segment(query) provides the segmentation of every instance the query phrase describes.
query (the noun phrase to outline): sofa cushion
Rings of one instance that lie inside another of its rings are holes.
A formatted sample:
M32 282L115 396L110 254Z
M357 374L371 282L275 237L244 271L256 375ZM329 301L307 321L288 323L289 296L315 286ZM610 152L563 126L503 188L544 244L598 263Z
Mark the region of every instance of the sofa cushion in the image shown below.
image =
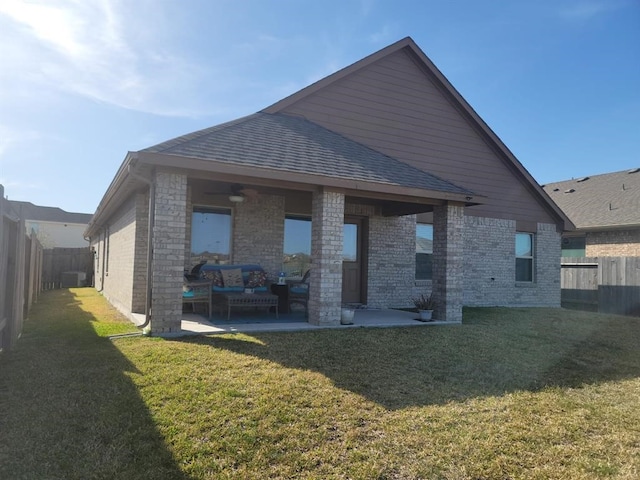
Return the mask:
M244 287L237 286L231 287L227 287L213 286L212 289L213 292L226 293L241 293L244 291Z
M244 283L241 268L235 268L233 269L228 269L222 270L222 275L224 283L224 287L244 287Z

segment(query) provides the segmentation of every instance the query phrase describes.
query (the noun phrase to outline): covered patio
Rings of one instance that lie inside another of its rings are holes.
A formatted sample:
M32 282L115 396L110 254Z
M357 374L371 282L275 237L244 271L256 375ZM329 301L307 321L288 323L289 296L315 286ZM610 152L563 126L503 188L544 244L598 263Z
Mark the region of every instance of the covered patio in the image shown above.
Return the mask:
M130 312L145 312L155 334L178 333L183 329L181 313L184 273L200 262L234 266L259 265L273 282L284 266L285 257L301 252L308 255L308 263L297 274L310 270L307 323L317 326L339 326L342 304L359 304L378 309L409 306L414 296L430 290L436 301L435 317L451 322L461 322L462 294L463 224L465 208L478 202L470 191L299 118L261 113L137 152L130 152L121 168L124 188L133 194L128 220L135 218L135 249L131 254L133 281ZM433 276L428 282L416 283L416 214L429 213L433 216ZM310 250L286 249L286 224L292 220L310 225L306 248ZM103 231L102 260L106 272L106 255L113 234L121 227L116 223ZM116 280L112 268L108 280Z

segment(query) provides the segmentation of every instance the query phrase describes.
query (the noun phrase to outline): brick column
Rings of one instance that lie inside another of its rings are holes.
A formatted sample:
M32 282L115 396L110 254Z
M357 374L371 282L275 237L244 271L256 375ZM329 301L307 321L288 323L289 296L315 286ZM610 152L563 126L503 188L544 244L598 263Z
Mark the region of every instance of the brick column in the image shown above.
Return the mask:
M284 236L285 198L280 196L261 194L256 198L248 198L242 203L235 205L233 232L233 262L237 264L260 264L265 270L271 280L277 279L278 273L282 268L283 260Z
M309 323L316 325L339 325L341 312L342 286L342 267L344 216L344 194L323 189L314 193L312 199L312 243L311 247L312 265L310 280Z
M187 192L187 179L186 175L163 172L156 172L155 214L153 238L152 308L152 316L151 325L152 333L175 333L181 330L183 270L185 263L186 214Z
M464 206L457 204L445 204L447 205L434 207L433 275L433 294L437 304L434 316L435 320L462 322L464 243L463 239L464 225Z

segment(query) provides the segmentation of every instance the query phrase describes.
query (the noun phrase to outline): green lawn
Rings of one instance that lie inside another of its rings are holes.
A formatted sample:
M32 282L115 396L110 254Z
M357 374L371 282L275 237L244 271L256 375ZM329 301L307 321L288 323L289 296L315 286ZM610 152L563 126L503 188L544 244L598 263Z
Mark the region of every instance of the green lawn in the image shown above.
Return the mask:
M0 354L0 479L261 479L266 478L443 479L547 479L640 478L640 319L558 309L466 309L463 326L384 329L355 329L202 337L168 340L143 337L108 339L106 335L134 330L93 289L73 289L45 293L34 307L16 350Z

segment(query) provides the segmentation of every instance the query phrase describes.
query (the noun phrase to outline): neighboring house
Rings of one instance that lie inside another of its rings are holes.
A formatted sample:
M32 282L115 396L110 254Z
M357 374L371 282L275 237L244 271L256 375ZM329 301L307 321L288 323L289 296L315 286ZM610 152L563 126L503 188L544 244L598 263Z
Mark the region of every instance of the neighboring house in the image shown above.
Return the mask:
M625 256L640 256L640 167L629 170L580 178L547 184L543 188L576 226L576 230L565 234L562 239L562 255L574 257Z
M17 201L9 201L14 211L24 218L27 233L35 231L38 238L44 249L61 248L72 248L89 247L89 242L84 237L84 233L93 215L89 214L68 212L56 207L47 207L35 205L31 202Z
M410 38L405 38L327 77L257 113L128 154L99 205L86 233L96 253L96 286L122 312L146 313L153 332L176 332L180 330L183 271L204 259L214 263L260 263L273 277L295 256L311 261L309 322L318 325L338 325L342 303L360 303L376 308L409 306L411 297L431 289L438 302L435 318L461 322L463 305L560 306L560 234L572 224L501 141Z

